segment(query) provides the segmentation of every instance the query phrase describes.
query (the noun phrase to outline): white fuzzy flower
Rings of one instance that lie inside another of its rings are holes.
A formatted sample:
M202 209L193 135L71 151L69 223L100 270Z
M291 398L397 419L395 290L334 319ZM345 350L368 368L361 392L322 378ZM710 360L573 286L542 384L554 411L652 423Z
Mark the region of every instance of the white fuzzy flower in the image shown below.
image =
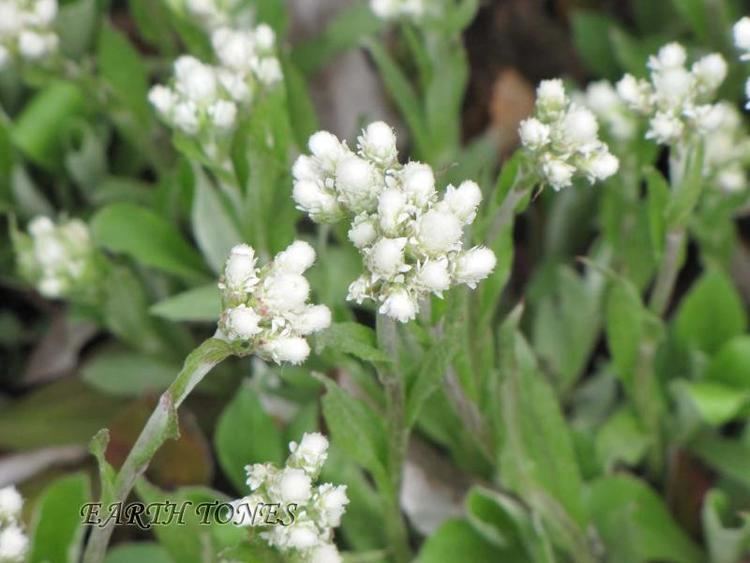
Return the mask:
M431 167L427 165L417 162L408 162L401 171L400 177L403 190L410 202L415 205L420 207L426 205L433 197L435 193L435 178Z
M317 498L317 504L321 512L324 521L327 526L338 527L341 523L341 519L346 509L349 500L346 494L346 485L335 486L331 484L324 484L319 487Z
M227 130L233 128L235 124L237 113L237 106L232 102L224 100L220 100L209 106L207 112L213 123L217 128Z
M275 257L274 262L276 270L286 273L300 275L310 268L314 264L316 257L315 251L311 245L304 241L298 240L293 243Z
M277 473L271 464L254 464L245 466L247 478L246 482L251 491L255 491L265 484L268 480Z
M299 337L292 337L280 336L262 344L261 351L277 363L288 363L294 365L300 365L307 359L310 353L310 348L305 338Z
M228 310L225 313L226 317L225 326L230 337L242 340L248 340L260 333L262 330L259 325L261 318L253 309L243 304Z
M216 76L214 70L208 65L202 63L193 56L183 55L175 61L174 66L177 90L193 102L200 103L210 101L216 96L217 84Z
M659 112L654 115L650 122L650 127L645 138L652 139L661 144L669 144L679 139L683 133L684 125L681 120L668 113Z
M342 211L337 201L335 196L325 189L317 181L303 180L295 183L293 188L292 197L297 204L297 208L309 214L314 221L327 222L334 218L340 216Z
M282 68L280 63L277 58L268 57L257 61L251 66L260 83L268 87L278 84L283 78Z
M377 196L378 180L373 166L367 161L355 155L349 155L338 162L335 172L336 189L342 202L350 209L356 213L370 209Z
M23 498L14 486L7 486L0 489L0 522L14 521L19 519L20 517L23 506Z
M602 181L614 175L619 170L619 160L615 156L608 152L603 153L598 153L592 157L588 163L586 168L592 182L597 181Z
M258 48L262 51L270 51L275 48L276 40L276 35L272 28L266 24L259 24L254 31L255 41Z
M469 224L474 221L478 207L482 199L482 195L481 190L476 182L470 181L464 181L456 188L450 185L447 188L444 196L443 201L452 214L456 216L462 224Z
M568 100L562 80L558 79L551 79L549 80L543 80L539 85L537 89L537 106L540 112L546 115L552 115L564 109L568 103Z
M462 235L462 226L460 221L454 214L438 210L430 210L422 216L418 224L418 232L417 236L420 243L428 255L441 255L455 249L460 243Z
M264 279L263 283L262 296L263 304L271 311L275 313L280 313L299 310L308 298L310 293L310 287L305 277L299 274L287 273L283 269L281 272L272 274Z
M682 67L685 63L687 58L687 54L683 46L678 43L674 42L661 47L657 55L649 57L648 67L652 70L662 71Z
M576 171L575 167L559 159L551 158L543 162L542 169L544 176L551 186L557 191L563 188L568 187L572 184L572 178Z
M407 322L414 319L418 311L418 303L403 289L399 289L390 293L383 302L379 309L379 313L395 319L403 323Z
M319 534L316 527L312 523L303 521L290 525L286 531L286 547L302 551L315 547L319 542Z
M320 131L313 134L308 141L308 147L313 156L317 158L322 168L327 171L333 173L340 159L348 153L345 147L333 134L326 131Z
M361 216L354 221L348 233L349 240L359 249L361 249L372 244L377 238L377 231L374 222L366 216Z
M250 291L258 283L255 252L253 248L246 244L242 244L233 247L226 262L224 272L224 282L226 287L233 291Z
M28 539L21 529L18 525L13 524L0 530L0 560L4 563L20 563L24 560L28 547Z
M550 128L534 117L522 121L519 128L519 134L522 144L529 149L535 151L544 147L550 140Z
M449 270L449 264L447 259L443 258L438 260L429 260L419 267L417 277L418 283L427 290L440 295L450 287L451 283L451 278Z
M155 85L149 92L148 98L150 103L152 104L159 113L165 116L170 114L176 103L177 98L172 90L162 85Z
M362 304L364 300L371 297L370 293L371 287L368 281L364 276L360 276L349 285L348 289L347 300L352 301L358 304Z
M585 108L573 106L566 114L562 123L565 137L568 143L577 147L583 147L596 142L598 138L598 124L595 117L592 112Z
M317 432L304 434L298 445L296 442L290 442L289 446L290 454L288 464L303 469L309 476L316 476L319 472L327 458L327 453L329 445L328 439L323 435Z
M384 232L388 234L395 234L398 230L400 224L406 217L407 195L402 191L395 188L389 188L382 192L378 200L378 211L379 223Z
M330 544L316 547L310 552L309 559L309 563L342 563L342 558L335 546Z
M692 67L693 74L707 91L714 91L723 83L727 75L728 70L728 66L723 56L717 53L706 56L695 62Z
M303 469L295 468L286 468L277 475L272 486L280 501L286 503L294 503L301 504L306 502L311 498L312 492L312 482L310 477Z
M331 311L324 305L314 305L307 307L300 313L294 317L295 328L300 335L305 336L325 329L329 327L331 323Z
M745 16L735 23L733 30L734 43L738 49L748 52L742 55L742 60L747 60L750 56L748 53L750 53L750 17Z
M384 167L394 164L397 158L396 137L392 127L381 121L370 123L363 131L361 135L358 139L358 147L363 156Z
M459 283L465 284L473 289L479 282L487 277L495 267L497 259L491 250L483 246L479 246L471 249L461 254L456 263L455 276Z
M371 249L368 257L370 269L375 273L385 278L392 277L408 268L404 262L404 249L406 245L407 239L403 238L393 239L384 237L378 240Z

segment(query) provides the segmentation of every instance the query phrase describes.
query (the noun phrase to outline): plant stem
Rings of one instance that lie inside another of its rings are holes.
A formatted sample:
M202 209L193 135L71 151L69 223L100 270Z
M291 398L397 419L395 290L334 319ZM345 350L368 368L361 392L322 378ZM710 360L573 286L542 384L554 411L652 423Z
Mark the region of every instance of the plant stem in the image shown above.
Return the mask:
M209 371L232 353L231 347L225 342L213 338L205 341L186 358L183 368L168 389L162 394L158 403L114 480L112 498L106 499L110 503L125 502L136 481L146 471L151 459L167 439L176 437L179 432L177 418L177 410L184 400ZM83 563L101 563L104 558L107 546L113 530L113 522L109 520L101 527L94 527L89 538L84 556ZM106 489L103 483L102 490Z
M411 556L406 525L400 506L400 493L402 481L402 471L408 443L408 432L405 421L405 391L403 379L399 376L398 363L398 338L395 320L378 313L376 323L378 346L393 360L391 366L378 368L378 375L385 392L387 416L388 448L389 490L382 491L384 504L386 511L385 528L393 558L398 563L403 563L410 560Z
M680 260L686 236L686 232L683 226L668 233L666 237L666 246L663 258L649 302L649 307L657 316L661 317L665 312L670 300L679 271L681 260Z

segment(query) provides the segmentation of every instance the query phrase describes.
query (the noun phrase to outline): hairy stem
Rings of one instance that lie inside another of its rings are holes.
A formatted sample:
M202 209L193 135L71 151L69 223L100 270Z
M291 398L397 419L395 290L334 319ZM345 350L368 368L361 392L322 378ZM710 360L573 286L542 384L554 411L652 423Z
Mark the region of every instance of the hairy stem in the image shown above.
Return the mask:
M666 246L662 262L649 301L649 308L658 316L662 316L666 310L671 298L672 293L677 279L680 267L682 250L686 239L686 232L684 228L677 228L666 235Z
M109 503L125 502L136 481L146 470L152 458L167 439L176 437L179 431L177 424L177 410L190 393L211 369L231 354L232 350L227 343L216 339L209 339L204 342L188 356L182 369L168 389L161 396L159 402L132 448L114 480L112 498L107 499ZM108 543L114 528L112 521L108 520L102 527L94 527L89 538L83 559L84 563L99 563L103 561Z
M390 486L388 491L383 491L386 514L385 529L393 556L393 560L399 563L409 561L411 557L405 520L400 508L400 493L402 481L402 471L408 443L408 432L405 419L405 391L403 379L399 376L398 363L398 339L395 321L384 315L378 314L376 327L379 347L394 361L389 367L382 367L377 371L385 392L387 415L388 447L388 463Z

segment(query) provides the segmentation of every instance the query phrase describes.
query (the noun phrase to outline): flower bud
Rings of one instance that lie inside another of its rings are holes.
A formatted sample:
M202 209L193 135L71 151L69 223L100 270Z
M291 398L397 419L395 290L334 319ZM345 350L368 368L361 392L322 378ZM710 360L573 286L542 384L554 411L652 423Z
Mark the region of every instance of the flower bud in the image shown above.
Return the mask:
M429 202L435 193L435 181L434 174L430 166L416 162L410 162L403 167L400 174L402 189L412 203L418 206L423 206Z
M216 95L216 90L217 84L216 77L211 67L190 56L182 56L176 60L174 67L177 83L175 87L191 100L195 102L204 102L212 100Z
M692 67L692 72L697 79L701 82L705 89L711 92L715 91L723 82L727 76L728 68L727 64L723 56L717 53L706 56L695 62Z
M335 486L331 484L324 484L319 489L319 494L318 505L322 513L324 524L328 526L336 527L340 526L342 517L346 509L349 500L346 494L346 485Z
M323 435L317 432L304 434L299 444L295 442L290 442L289 447L291 454L289 459L289 463L294 466L302 469L311 475L316 475L321 469L327 458L327 453L329 445L328 439Z
M305 336L325 329L329 327L331 323L331 311L324 305L314 305L308 307L300 314L296 318L294 322L294 327L298 334Z
M254 249L247 244L242 244L233 247L225 265L224 272L225 284L232 290L237 290L250 291L257 282L256 269L256 261Z
M568 101L562 80L558 79L553 79L549 80L543 80L539 85L537 89L537 103L541 111L545 114L553 114L563 109Z
M384 232L388 234L395 233L398 229L399 224L404 217L406 205L406 195L400 190L394 188L390 188L383 191L380 195L378 203L378 213L380 225Z
M417 237L420 244L428 255L440 255L455 249L459 243L462 236L462 227L461 223L457 217L451 213L438 210L430 210L422 216L418 224L418 232Z
M391 127L382 121L372 123L365 128L359 138L359 149L365 157L375 162L384 167L392 165L396 160L397 156L396 139L395 133Z
M404 250L407 240L406 238L391 239L389 238L382 238L373 245L370 251L368 258L370 269L375 273L388 280L404 270Z
M6 486L0 490L0 522L14 520L19 520L23 506L23 498L14 486Z
M19 562L24 559L28 548L28 539L19 526L15 524L11 524L0 531L0 560L10 562Z
M687 58L687 54L683 46L678 43L674 42L663 46L655 57L650 57L648 65L650 69L659 71L678 68L684 65Z
M745 16L735 23L733 30L734 43L739 50L750 51L750 17ZM748 55L746 54L742 56L743 61L747 59Z
M318 533L316 527L310 522L303 521L291 525L286 531L287 538L286 543L287 546L298 550L306 550L315 546L319 541Z
M306 340L301 337L289 337L281 336L273 339L263 344L260 351L268 356L278 364L285 363L289 363L293 365L300 365L306 360L310 353L310 348Z
M426 289L439 295L450 287L451 279L448 269L448 262L445 258L441 260L431 260L426 262L419 267L417 277L418 283Z
M361 220L356 220L348 232L348 236L351 242L359 249L361 249L372 244L377 239L377 233L372 220L366 218Z
M277 489L280 500L285 503L305 503L311 496L311 478L302 469L292 468L285 468L277 477L273 486Z
M588 109L576 107L570 110L566 115L563 122L563 126L566 140L572 145L577 148L593 143L597 140L598 128L598 124L595 117Z
M471 288L474 289L478 283L489 275L495 267L496 263L496 258L494 253L489 249L483 246L477 246L461 254L457 261L455 275L458 282L465 284Z
M274 313L279 313L297 310L302 307L309 296L310 290L310 286L306 279L302 275L285 273L273 274L265 279L263 285L263 303Z
M334 545L327 544L327 545L318 546L311 551L309 559L310 563L342 563L342 559L337 549Z
M615 174L619 168L619 161L615 156L608 152L602 152L594 155L588 163L587 166L587 170L591 178L592 182L595 180L603 181Z
M261 332L262 330L259 325L261 318L253 309L245 305L240 305L226 311L225 316L225 325L227 336L233 339L248 340Z
M349 155L338 162L335 173L336 181L336 188L345 204L355 213L367 210L373 206L377 180L373 167L365 160L355 155Z
M275 33L269 25L265 24L260 24L254 29L255 41L258 48L263 51L270 51L274 49L276 41Z
M669 114L662 112L657 112L650 122L650 128L646 135L646 138L652 139L661 144L669 144L674 142L681 137L684 130L684 125L682 121Z
M379 309L379 313L395 319L401 322L407 322L415 318L418 311L418 306L414 299L410 296L406 290L402 289L398 289L391 292L385 300Z
M519 136L523 145L531 150L538 150L545 146L550 141L550 128L534 117L522 121L519 127Z
M339 159L345 154L344 148L338 139L332 134L326 131L320 131L313 134L308 141L308 146L311 152L320 162L322 168L329 172L333 172Z
M162 85L157 85L152 87L148 96L149 101L161 115L166 116L170 114L176 103L176 97L172 90Z
M576 168L561 160L552 158L543 163L542 171L546 179L552 187L557 191L572 184L572 178Z
M237 109L234 103L223 100L219 100L208 108L208 114L217 128L227 130L234 127L237 113Z
M300 275L310 268L314 264L316 256L315 251L311 245L305 241L297 240L276 256L274 260L274 266L276 270L281 272Z
M451 213L455 215L463 224L470 224L475 218L477 209L482 199L482 195L481 190L476 182L470 181L463 181L457 189L452 186L448 186L443 201L447 206Z

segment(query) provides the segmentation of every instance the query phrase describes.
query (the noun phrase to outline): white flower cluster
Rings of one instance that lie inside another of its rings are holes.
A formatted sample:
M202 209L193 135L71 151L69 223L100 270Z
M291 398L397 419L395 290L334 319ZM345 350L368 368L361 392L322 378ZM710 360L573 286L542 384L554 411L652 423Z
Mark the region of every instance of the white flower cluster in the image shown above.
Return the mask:
M702 135L717 128L720 124L722 113L713 101L717 91L727 75L727 63L720 54L710 54L693 63L690 69L686 68L687 55L684 47L677 43L671 43L662 47L656 56L651 56L647 65L651 72L650 81L627 74L617 84L618 94L631 110L649 119L649 129L645 137L664 145L672 145L680 142L694 131Z
M209 31L228 25L249 25L253 20L253 13L248 7L248 3L243 0L170 0L170 2L177 10L185 13L200 26Z
M750 17L742 17L734 26L733 29L734 42L736 47L743 52L740 58L743 61L750 61ZM746 83L745 89L746 91L746 97L750 100L750 77ZM750 101L748 101L745 109L750 109Z
M248 350L264 359L278 363L300 364L309 356L310 348L305 337L328 327L331 321L331 312L325 305L308 305L310 287L303 273L314 264L315 252L307 242L295 241L263 268L257 268L255 252L252 247L243 244L233 247L218 287L222 290L223 310L219 323L220 336L228 341L248 344Z
M247 482L252 494L234 502L234 523L241 526L263 526L267 524L267 507L287 507L295 504L294 519L286 525L273 525L261 533L261 537L272 546L289 555L295 554L301 561L312 563L341 563L341 557L333 541L334 528L339 526L349 500L346 494L346 486L327 483L316 486L314 484L327 457L328 439L320 433L305 433L299 444L291 442L289 446L290 454L284 467L279 469L270 464L258 464L246 466Z
M77 219L70 220L56 225L47 217L37 217L28 224L28 231L30 238L24 237L17 247L19 265L22 275L36 286L39 292L46 297L51 298L63 297L86 285L85 280L93 275L95 251L88 229L85 223Z
M590 83L586 90L579 98L580 103L590 109L612 138L621 141L628 141L634 138L637 132L637 121L617 93L613 85L606 80Z
M12 485L0 489L0 563L20 563L24 561L28 546L28 539L20 525L21 512L23 505L23 499L17 490Z
M268 25L260 25L254 29L239 31L221 27L212 33L212 42L219 65L206 64L191 56L181 56L174 62L174 78L172 86L156 85L149 92L149 100L163 119L171 126L190 136L204 135L210 140L231 133L235 126L239 109L250 103L259 87L270 88L282 79L280 64L274 53L275 45L275 34Z
M722 116L718 128L707 134L705 140L705 169L706 177L711 178L720 189L727 192L737 192L746 188L748 184L745 169L745 164L750 158L750 138L744 128L742 117L734 105L727 102L717 104Z
M57 50L59 39L53 28L58 9L57 0L0 0L0 70L4 67L14 58L30 61L39 61Z
M556 190L570 186L576 176L583 176L591 183L604 180L616 173L619 167L619 160L610 153L607 145L598 138L598 123L593 113L588 109L571 102L560 79L542 81L537 90L537 97L534 116L521 122L519 129L519 136L533 166L541 180Z
M438 198L431 166L416 162L399 165L395 135L391 127L382 122L374 122L364 129L359 139L356 153L333 135L324 131L315 133L309 140L310 155L300 155L293 168L294 182L293 196L299 209L308 213L314 221L326 223L346 218L352 219L349 237L362 255L366 273L350 285L348 299L360 303L369 298L380 304L379 312L403 322L413 319L418 312L420 298L431 292L439 296L455 284L465 284L473 288L493 270L496 260L491 250L481 246L464 251L462 241L464 227L473 223L482 194L476 183L467 180L457 187L448 186L442 198Z
M370 5L371 9L376 16L385 20L393 20L403 18L417 20L422 19L427 11L427 3L431 0L370 0Z

